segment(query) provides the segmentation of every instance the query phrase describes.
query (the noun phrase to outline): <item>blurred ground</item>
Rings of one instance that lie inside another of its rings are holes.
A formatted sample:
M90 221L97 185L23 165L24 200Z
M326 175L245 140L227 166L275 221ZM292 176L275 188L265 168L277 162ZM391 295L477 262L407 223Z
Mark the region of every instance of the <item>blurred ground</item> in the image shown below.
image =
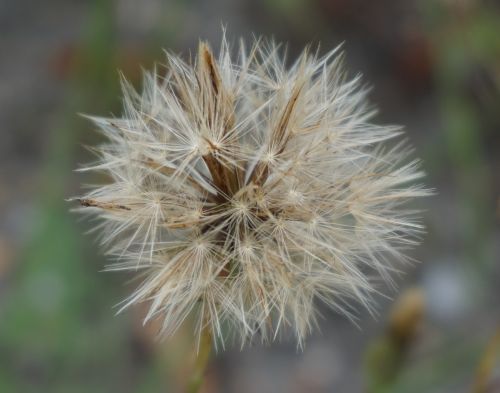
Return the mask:
M375 319L360 311L359 328L326 310L320 331L309 340L302 354L288 341L265 348L233 349L218 354L210 367L205 392L500 392L500 369L493 360L490 372L484 364L499 351L493 338L500 325L500 3L493 1L465 0L380 1L342 0L213 0L166 1L0 0L0 392L178 392L189 373L193 343L189 328L162 344L155 341L153 326L142 329L139 309L115 317L113 308L134 285L122 285L129 277L100 272L105 263L92 236L83 235L89 224L79 222L64 199L77 194L83 177L71 171L89 158L82 145L98 142L92 128L76 113L120 113L118 68L139 87L141 66L150 67L155 60L162 61L162 47L188 55L200 36L215 44L220 41L222 23L227 24L229 37L267 35L289 43L291 56L298 53L306 43L321 43L324 52L343 41L350 71L364 73L366 82L373 86L372 100L380 109L379 121L406 125L409 138L428 173L426 183L438 193L423 203L428 234L412 255L420 262L399 279L400 295L409 287L418 287L424 303L403 302L403 317L390 317L392 301L381 298L380 315ZM393 337L414 306L419 326L395 346Z

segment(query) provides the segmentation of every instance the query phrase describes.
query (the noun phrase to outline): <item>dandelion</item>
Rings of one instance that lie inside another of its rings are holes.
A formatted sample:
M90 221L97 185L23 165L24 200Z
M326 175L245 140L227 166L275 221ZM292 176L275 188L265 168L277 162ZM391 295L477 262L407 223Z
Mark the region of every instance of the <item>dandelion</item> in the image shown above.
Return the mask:
M197 338L207 328L221 344L231 337L239 338L243 344L253 337L270 342L286 331L294 333L299 346L318 320L318 301L353 320L357 303L373 311L373 296L382 281L391 283L397 268L393 262L409 260L402 252L416 243L422 227L406 203L429 192L414 182L423 176L416 160L408 161L409 149L402 143L387 142L401 134L401 127L376 125L371 122L374 112L369 106L359 76L350 80L344 71L338 47L324 56L306 50L287 68L280 45L257 40L248 51L242 42L235 57L224 38L218 56L202 41L195 60L190 62L168 53L165 73L145 73L143 91L139 93L123 80L124 110L122 118L91 118L108 140L97 151L98 161L81 170L105 172L110 182L96 187L79 199L83 211L99 216L102 241L115 259L108 270L136 271L142 282L122 307L147 301L150 309L145 319L162 318L162 335L171 335L189 317L194 317Z

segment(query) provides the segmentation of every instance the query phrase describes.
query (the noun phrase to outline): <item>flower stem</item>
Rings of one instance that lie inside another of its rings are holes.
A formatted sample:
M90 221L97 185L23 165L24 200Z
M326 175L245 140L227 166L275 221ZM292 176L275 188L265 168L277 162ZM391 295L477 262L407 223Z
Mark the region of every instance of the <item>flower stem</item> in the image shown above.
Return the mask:
M212 348L212 339L210 329L207 327L203 329L200 339L200 342L192 376L189 382L187 393L198 393L203 383L206 370L208 362Z

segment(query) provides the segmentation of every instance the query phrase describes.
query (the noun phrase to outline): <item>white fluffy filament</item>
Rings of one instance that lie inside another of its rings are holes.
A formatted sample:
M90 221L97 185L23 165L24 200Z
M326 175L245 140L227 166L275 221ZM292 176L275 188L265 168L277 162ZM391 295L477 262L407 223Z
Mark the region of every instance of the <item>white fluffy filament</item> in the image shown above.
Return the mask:
M163 320L163 334L172 334L190 314L197 318L197 335L206 326L224 342L230 331L244 343L257 334L264 340L274 340L283 330L292 329L300 346L317 319L316 299L352 319L356 301L371 309L377 277L389 282L395 269L390 261L406 259L401 250L414 244L422 227L415 219L415 212L404 206L409 199L429 194L427 190L413 183L422 176L416 161L406 162L408 153L401 144L385 149L386 141L401 134L399 127L372 125L373 112L367 107L366 92L360 85L359 77L347 79L337 48L322 58L306 51L287 69L277 44L256 42L248 53L242 44L238 59L231 58L225 39L217 59L207 44L201 42L194 65L168 53L167 74L146 73L142 95L136 92L124 81L124 113L122 118L91 118L109 141L98 149L99 161L82 169L105 172L111 181L79 198L83 210L102 217L102 240L118 258L109 270L143 270L143 282L122 306L149 301L148 319L159 317Z

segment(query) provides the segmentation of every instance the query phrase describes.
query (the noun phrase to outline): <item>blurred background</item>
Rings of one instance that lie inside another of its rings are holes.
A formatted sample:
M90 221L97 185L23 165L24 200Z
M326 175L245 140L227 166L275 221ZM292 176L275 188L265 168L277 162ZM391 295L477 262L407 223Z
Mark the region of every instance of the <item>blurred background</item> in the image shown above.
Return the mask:
M312 336L301 353L292 341L220 352L211 360L202 392L354 392L500 392L500 2L484 0L239 0L109 0L0 0L0 392L183 392L192 368L194 340L189 325L170 340L157 341L155 326L142 327L140 306L116 317L114 305L133 289L129 276L102 272L105 261L93 236L84 234L90 226L71 213L65 199L80 193L80 183L93 181L72 171L90 158L83 146L101 141L91 125L77 114L119 115L121 110L118 69L139 88L142 68L151 68L155 61L163 62L163 47L186 56L195 49L199 38L208 39L217 49L223 23L227 26L229 39L263 34L288 43L292 57L308 43L321 44L322 53L343 42L350 74L362 73L373 88L370 100L380 108L377 122L403 124L427 172L426 185L437 190L437 195L422 202L428 233L411 255L420 261L398 279L399 291L386 290L389 298L380 297L379 315L375 319L360 309L359 327L325 309L321 329Z

